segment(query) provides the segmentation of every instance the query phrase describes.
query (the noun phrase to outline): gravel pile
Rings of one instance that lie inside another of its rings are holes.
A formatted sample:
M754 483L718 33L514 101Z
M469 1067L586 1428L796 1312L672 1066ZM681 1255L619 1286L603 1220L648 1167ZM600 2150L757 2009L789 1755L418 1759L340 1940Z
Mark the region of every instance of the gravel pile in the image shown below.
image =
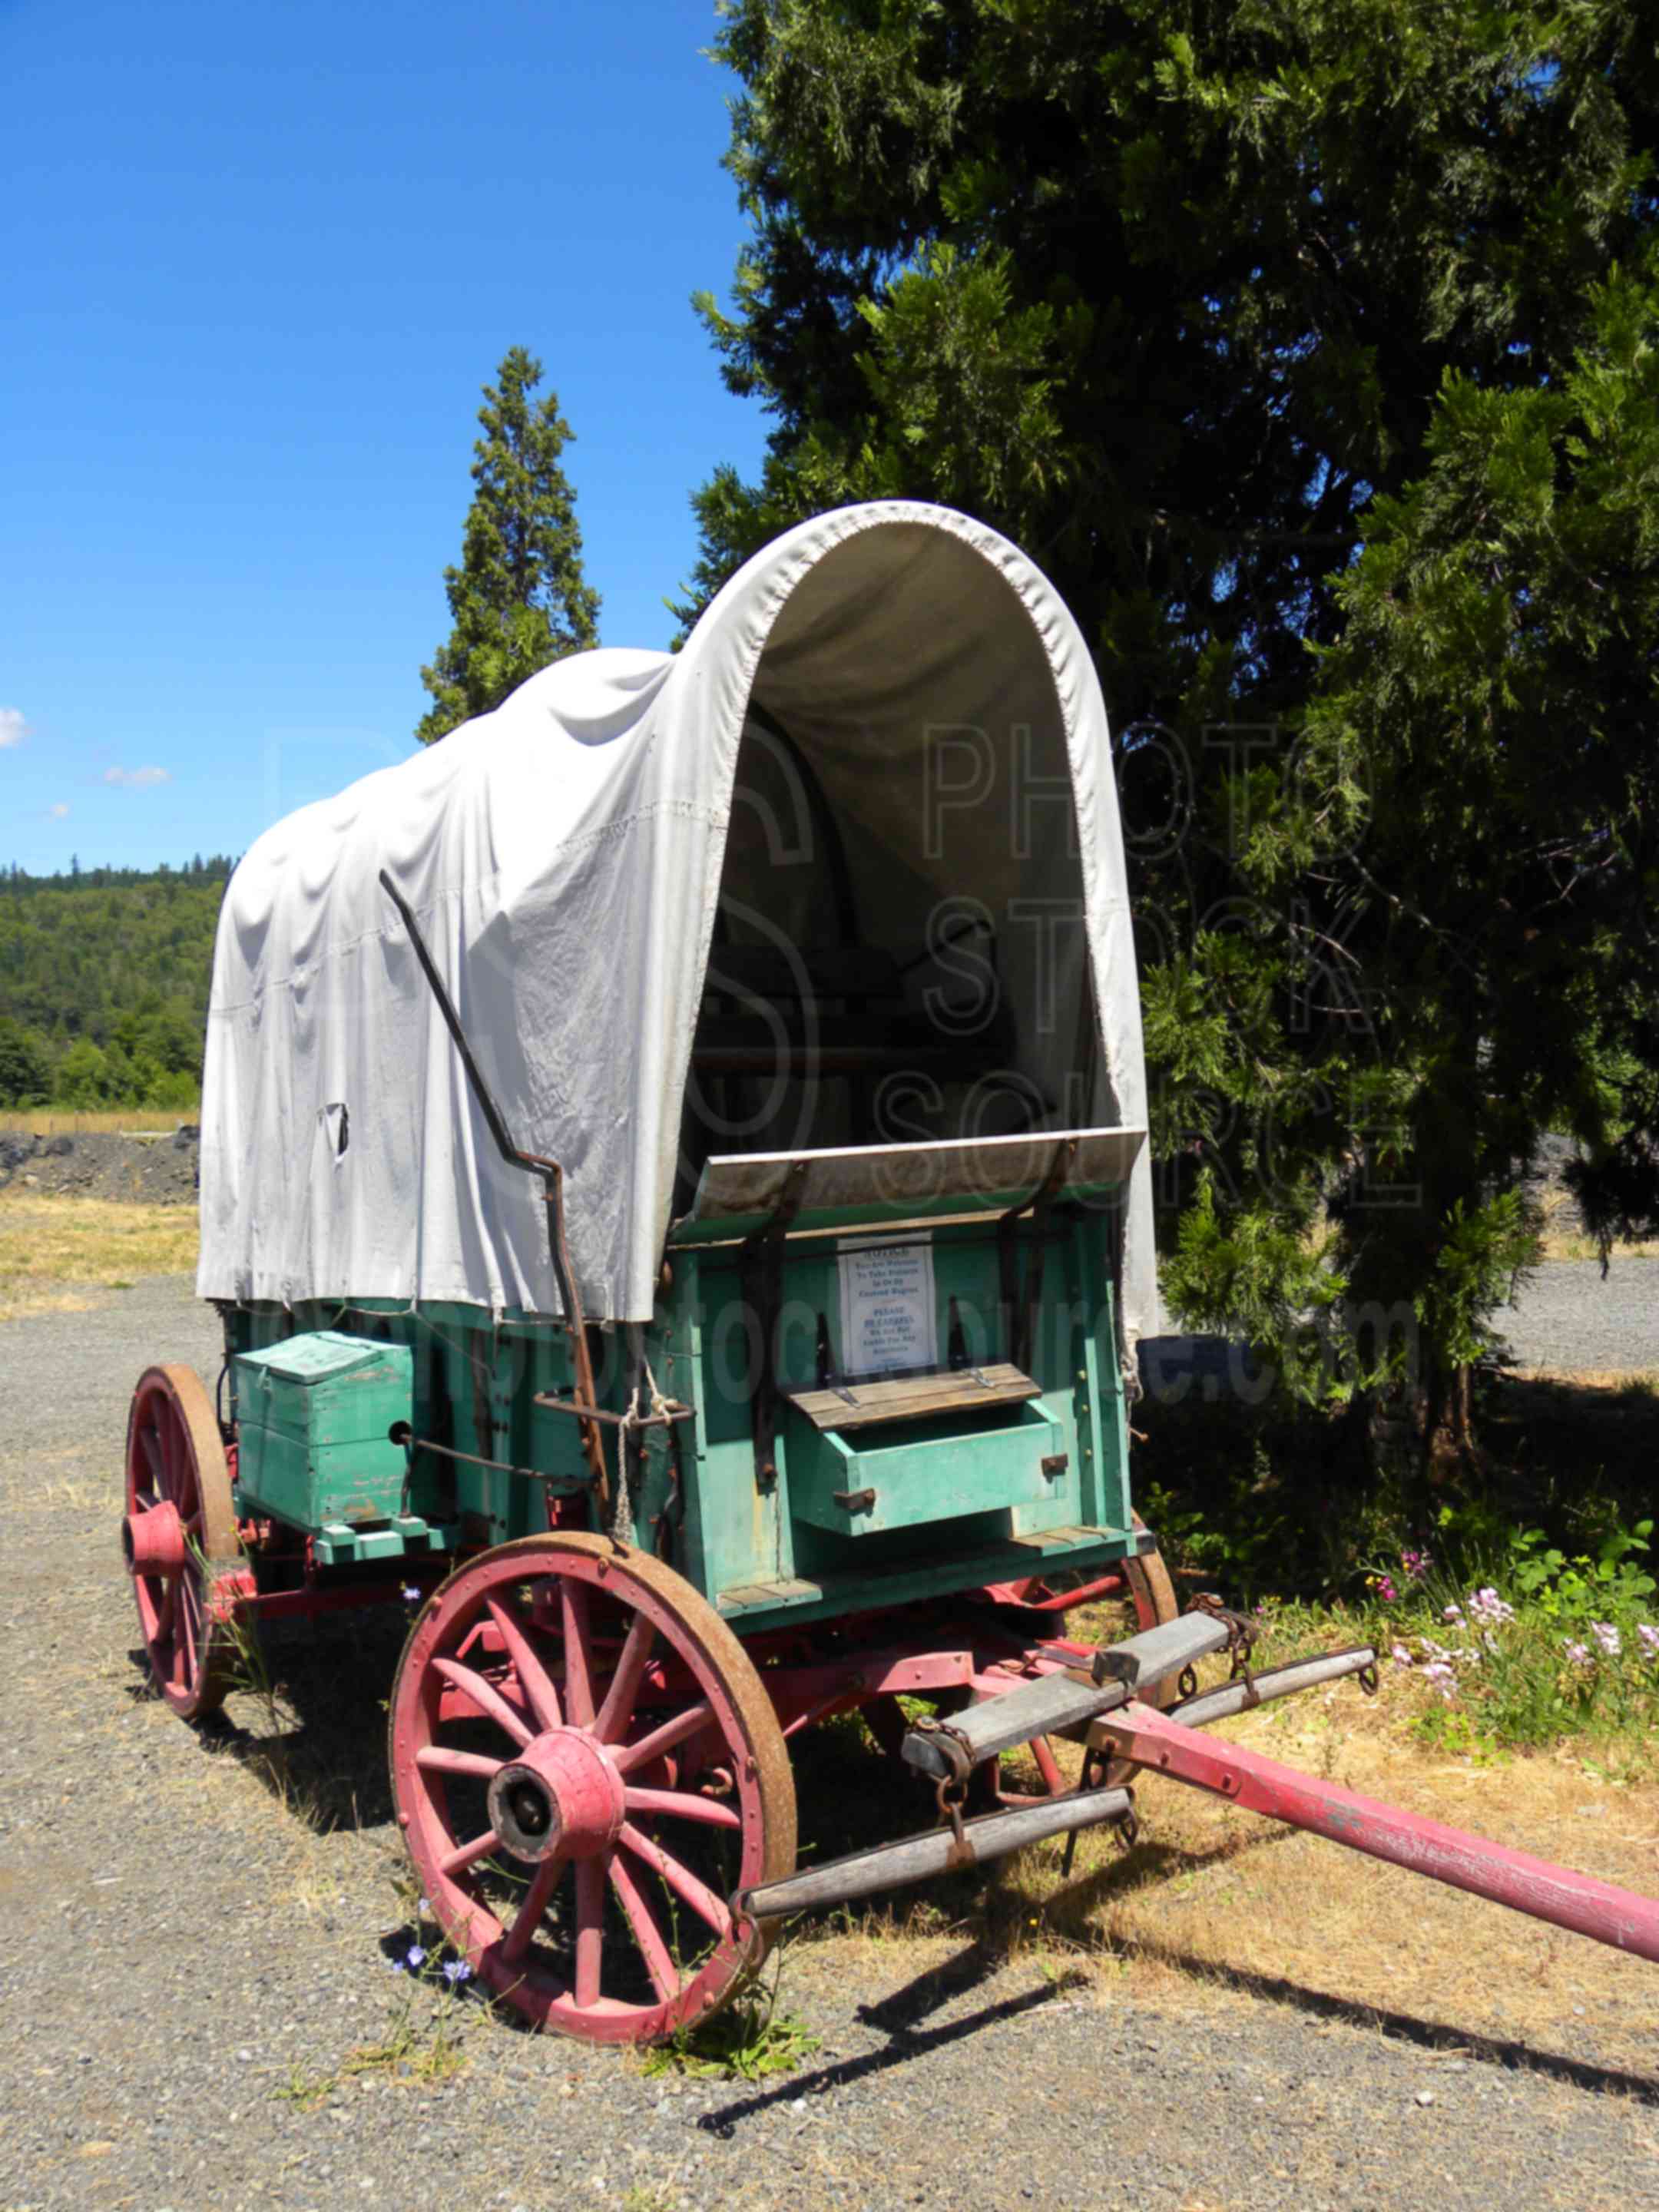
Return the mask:
M396 1636L335 1620L306 1731L337 1749L325 1777L342 1819L323 1828L262 1783L235 1729L195 1734L144 1692L115 1540L117 1479L128 1393L143 1365L185 1358L211 1376L218 1347L214 1318L173 1280L143 1284L96 1313L47 1315L0 1327L0 1591L6 1726L0 1737L0 2202L9 2212L276 2207L550 2211L935 2207L1204 2212L1592 2212L1655 2202L1654 2086L1527 2051L1496 2059L1330 2017L1321 2000L1190 1989L1185 2001L1152 2002L1109 1978L1083 1992L1046 1979L1037 1960L996 1965L963 1938L898 1947L841 1941L798 1945L788 1960L786 2000L823 2041L799 2073L759 2086L647 2076L635 2058L527 2035L459 2002L465 2067L445 2083L343 2070L353 2050L386 2039L407 1985L386 1965L404 1913L392 1880L401 1859L383 1774L384 1711ZM1433 1963L1398 2005L1433 2017ZM323 2082L310 2108L291 2092Z
M132 1134L116 1133L21 1136L0 1133L0 1188L9 1185L57 1194L167 1205L195 1203L198 1194L199 1131L191 1124L172 1132Z

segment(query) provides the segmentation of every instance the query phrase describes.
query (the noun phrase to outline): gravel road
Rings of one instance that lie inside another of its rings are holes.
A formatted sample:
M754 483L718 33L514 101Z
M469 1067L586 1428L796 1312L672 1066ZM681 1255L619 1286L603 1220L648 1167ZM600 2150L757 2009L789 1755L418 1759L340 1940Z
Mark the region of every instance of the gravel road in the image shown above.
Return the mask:
M787 1999L823 2041L799 2072L760 2087L647 2076L636 2060L519 2033L463 2001L453 2008L466 2064L445 2084L339 2071L355 2049L385 2039L407 1986L389 1973L384 1943L400 1923L396 1844L380 1761L390 1652L342 1626L329 1679L351 1818L323 1832L264 1789L229 1733L197 1735L143 1693L115 1543L116 1476L127 1395L138 1369L160 1356L213 1367L215 1322L176 1280L143 1284L86 1314L47 1316L0 1327L0 1595L6 1726L0 1741L0 2208L471 2208L760 2207L1151 2207L1177 2212L1612 2210L1659 2204L1659 2084L1517 2050L1451 2049L1413 2028L1431 1969L1384 2033L1291 1986L1257 1995L1200 1987L1148 1997L1118 1973L1073 1989L1029 1961L998 1965L963 1940L898 1945L843 1937L796 1947ZM283 2093L340 2073L310 2109Z
M1659 1258L1613 1256L1606 1279L1595 1261L1559 1261L1544 1266L1523 1285L1516 1306L1493 1316L1521 1367L1566 1371L1651 1372L1659 1369Z
M1606 1277L1594 1261L1556 1261L1543 1265L1523 1283L1515 1305L1499 1308L1491 1317L1519 1370L1562 1373L1659 1374L1659 1258L1614 1255ZM1224 1337L1180 1334L1166 1314L1164 1334L1144 1340L1140 1348L1143 1383L1154 1401L1181 1398L1195 1390L1206 1402L1221 1402L1235 1393L1253 1401L1261 1395L1254 1364L1245 1346Z

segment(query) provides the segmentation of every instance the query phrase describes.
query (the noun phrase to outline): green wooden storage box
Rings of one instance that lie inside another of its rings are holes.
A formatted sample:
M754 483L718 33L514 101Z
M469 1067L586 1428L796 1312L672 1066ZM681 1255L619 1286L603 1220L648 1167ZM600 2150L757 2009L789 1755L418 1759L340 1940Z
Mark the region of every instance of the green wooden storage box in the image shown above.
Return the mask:
M409 1345L359 1339L332 1331L293 1336L265 1350L240 1354L233 1362L240 1441L236 1488L239 1511L245 1516L265 1513L314 1532L331 1523L353 1525L390 1520L401 1510L407 1475L406 1452L387 1437L393 1424L412 1420L413 1357Z
M838 1534L860 1536L940 1522L984 1511L1050 1502L1068 1465L1060 1425L1029 1403L969 1423L908 1425L841 1434L831 1429L817 1434L800 1424L789 1429L789 1483L791 1506L795 1516Z

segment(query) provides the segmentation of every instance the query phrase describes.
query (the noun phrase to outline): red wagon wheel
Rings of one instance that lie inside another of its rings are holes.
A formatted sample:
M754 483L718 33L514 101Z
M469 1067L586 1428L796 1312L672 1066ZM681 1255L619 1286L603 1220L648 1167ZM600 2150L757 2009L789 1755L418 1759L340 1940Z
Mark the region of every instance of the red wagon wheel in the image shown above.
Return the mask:
M438 1922L488 1988L538 2026L606 2043L658 2040L724 2002L763 1956L771 1930L735 1925L726 1899L741 1885L781 1877L795 1865L796 1807L787 1746L760 1677L729 1627L684 1578L649 1556L586 1534L556 1532L507 1544L468 1562L434 1594L416 1621L398 1666L388 1721L392 1791L410 1853Z
M239 1556L228 1462L208 1392L191 1367L178 1364L150 1368L140 1377L131 1405L126 1449L122 1547L137 1601L141 1633L158 1690L175 1711L191 1721L218 1708L229 1684L230 1638L212 1592L216 1569L230 1569Z

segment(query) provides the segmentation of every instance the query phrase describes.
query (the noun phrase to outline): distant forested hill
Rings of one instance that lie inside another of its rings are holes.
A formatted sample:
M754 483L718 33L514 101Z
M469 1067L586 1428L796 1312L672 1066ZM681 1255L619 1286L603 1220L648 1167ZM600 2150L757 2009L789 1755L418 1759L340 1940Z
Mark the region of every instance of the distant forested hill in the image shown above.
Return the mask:
M231 859L197 857L189 866L152 872L100 868L40 878L14 869L0 874L0 1106L189 1108L197 1101L215 928Z

